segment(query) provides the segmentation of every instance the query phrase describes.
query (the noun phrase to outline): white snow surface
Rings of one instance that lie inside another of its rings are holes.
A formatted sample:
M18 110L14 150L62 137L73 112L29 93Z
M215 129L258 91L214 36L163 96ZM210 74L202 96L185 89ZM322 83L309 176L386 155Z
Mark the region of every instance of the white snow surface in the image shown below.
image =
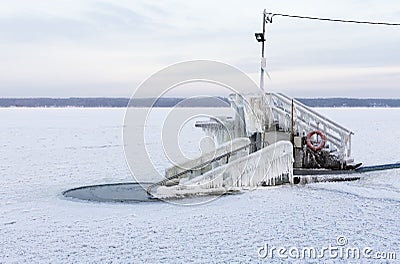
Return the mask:
M63 198L61 194L63 190L84 185L117 182L134 181L125 162L122 143L122 132L124 109L83 109L79 108L47 109L7 108L0 111L0 263L208 263L223 262L236 263L281 262L281 259L260 259L257 254L258 248L266 243L276 247L322 247L334 244L338 236L346 236L350 245L367 246L379 251L397 252L397 262L400 258L400 171L396 170L366 174L364 178L359 181L259 188L242 194L225 196L206 204L195 206L180 206L161 202L121 204L73 201ZM370 165L400 161L400 109L317 109L357 133L353 138L353 158ZM161 169L169 165L160 155L158 137L150 137L147 143L154 156L154 163ZM193 146L200 129L194 128L183 147L189 149ZM155 109L157 115L163 115L167 109ZM335 259L331 263L347 263L348 260ZM310 263L320 263L322 260L306 260ZM299 263L303 260L292 260Z

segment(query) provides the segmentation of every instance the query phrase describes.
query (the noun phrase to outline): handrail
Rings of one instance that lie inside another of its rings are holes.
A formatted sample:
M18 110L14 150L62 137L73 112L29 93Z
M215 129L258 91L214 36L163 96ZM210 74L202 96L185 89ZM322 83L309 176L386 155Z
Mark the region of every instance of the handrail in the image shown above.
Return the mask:
M210 160L203 163L197 165L189 169L187 169L172 176L166 178L149 186L147 189L147 193L151 196L151 190L155 187L159 185L161 186L165 184L167 181L178 178L181 176L186 174L194 170L196 170L206 166L212 163L225 157L228 157L240 151L250 147L256 143L251 143L249 144L241 147L218 156Z
M304 104L297 100L293 99L295 101L296 105L298 105L305 109L311 113L331 124L341 129L350 134L355 134L352 131L335 122L313 110ZM281 99L284 98L288 102L291 104L292 99L286 95L285 95L281 93L270 93L273 95Z
M296 108L295 112L298 114L296 120L298 121L295 128L302 130L309 128L317 130L320 130L327 135L334 148L339 151L339 157L342 162L351 154L351 137L354 133L350 130L322 115L297 100L292 99L286 95L279 93L267 93L271 101L271 107L275 117L278 118L278 122L284 122L283 127L288 130L287 120L288 121L294 113L290 110L293 103Z
M340 143L341 141L341 139L337 137L328 131L326 131L326 132L330 139L334 139L337 143ZM280 113L283 114L289 114L289 113L279 108L276 108L275 110ZM310 124L310 126L317 130L319 129L316 125L312 124ZM304 123L307 123L305 122L307 121L302 118L298 119Z

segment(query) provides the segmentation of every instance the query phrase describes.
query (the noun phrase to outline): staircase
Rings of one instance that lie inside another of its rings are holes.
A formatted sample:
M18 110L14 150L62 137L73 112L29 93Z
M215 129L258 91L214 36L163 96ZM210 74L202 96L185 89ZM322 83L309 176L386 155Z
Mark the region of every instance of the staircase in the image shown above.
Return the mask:
M350 161L349 159L351 155L351 137L354 133L339 124L320 114L298 101L280 93L268 93L267 97L273 113L275 124L279 126L279 128L285 132L291 133L295 136L305 136L312 131L318 130L324 133L327 137L326 146L330 151L336 155L341 162Z

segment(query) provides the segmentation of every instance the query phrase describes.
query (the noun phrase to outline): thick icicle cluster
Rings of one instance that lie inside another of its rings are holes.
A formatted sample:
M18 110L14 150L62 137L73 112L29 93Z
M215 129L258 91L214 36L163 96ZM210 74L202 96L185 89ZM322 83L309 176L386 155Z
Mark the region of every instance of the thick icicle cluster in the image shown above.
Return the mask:
M181 179L179 184L170 187L164 186L158 187L154 195L160 198L171 198L191 195L214 194L253 188L262 185L273 185L280 184L284 182L293 182L293 148L291 143L287 141L281 141L243 157L238 158L235 160L191 179L185 178Z

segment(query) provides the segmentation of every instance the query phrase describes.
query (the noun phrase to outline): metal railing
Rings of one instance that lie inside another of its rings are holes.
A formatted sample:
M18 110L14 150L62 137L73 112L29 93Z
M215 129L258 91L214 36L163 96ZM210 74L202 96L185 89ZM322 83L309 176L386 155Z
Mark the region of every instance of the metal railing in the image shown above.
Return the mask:
M281 129L287 132L292 132L292 121L293 123L293 133L303 136L314 130L319 130L325 134L327 138L327 145L332 152L337 152L339 160L343 161L350 157L351 153L351 137L354 133L348 129L324 116L315 111L302 103L283 94L279 93L269 93L267 95L275 120Z
M251 147L254 143L250 143L250 144L243 146L225 153L211 159L200 164L194 166L190 168L168 177L162 180L151 185L147 188L147 192L150 196L151 195L151 191L156 187L165 185L168 181L175 179L183 178L189 176L187 175L193 172L193 171L201 169L210 165L214 162L218 161L224 158L226 158L226 162L224 162L224 164L220 164L220 166L223 165L229 162L229 158L233 155L239 152L239 151L246 150Z

